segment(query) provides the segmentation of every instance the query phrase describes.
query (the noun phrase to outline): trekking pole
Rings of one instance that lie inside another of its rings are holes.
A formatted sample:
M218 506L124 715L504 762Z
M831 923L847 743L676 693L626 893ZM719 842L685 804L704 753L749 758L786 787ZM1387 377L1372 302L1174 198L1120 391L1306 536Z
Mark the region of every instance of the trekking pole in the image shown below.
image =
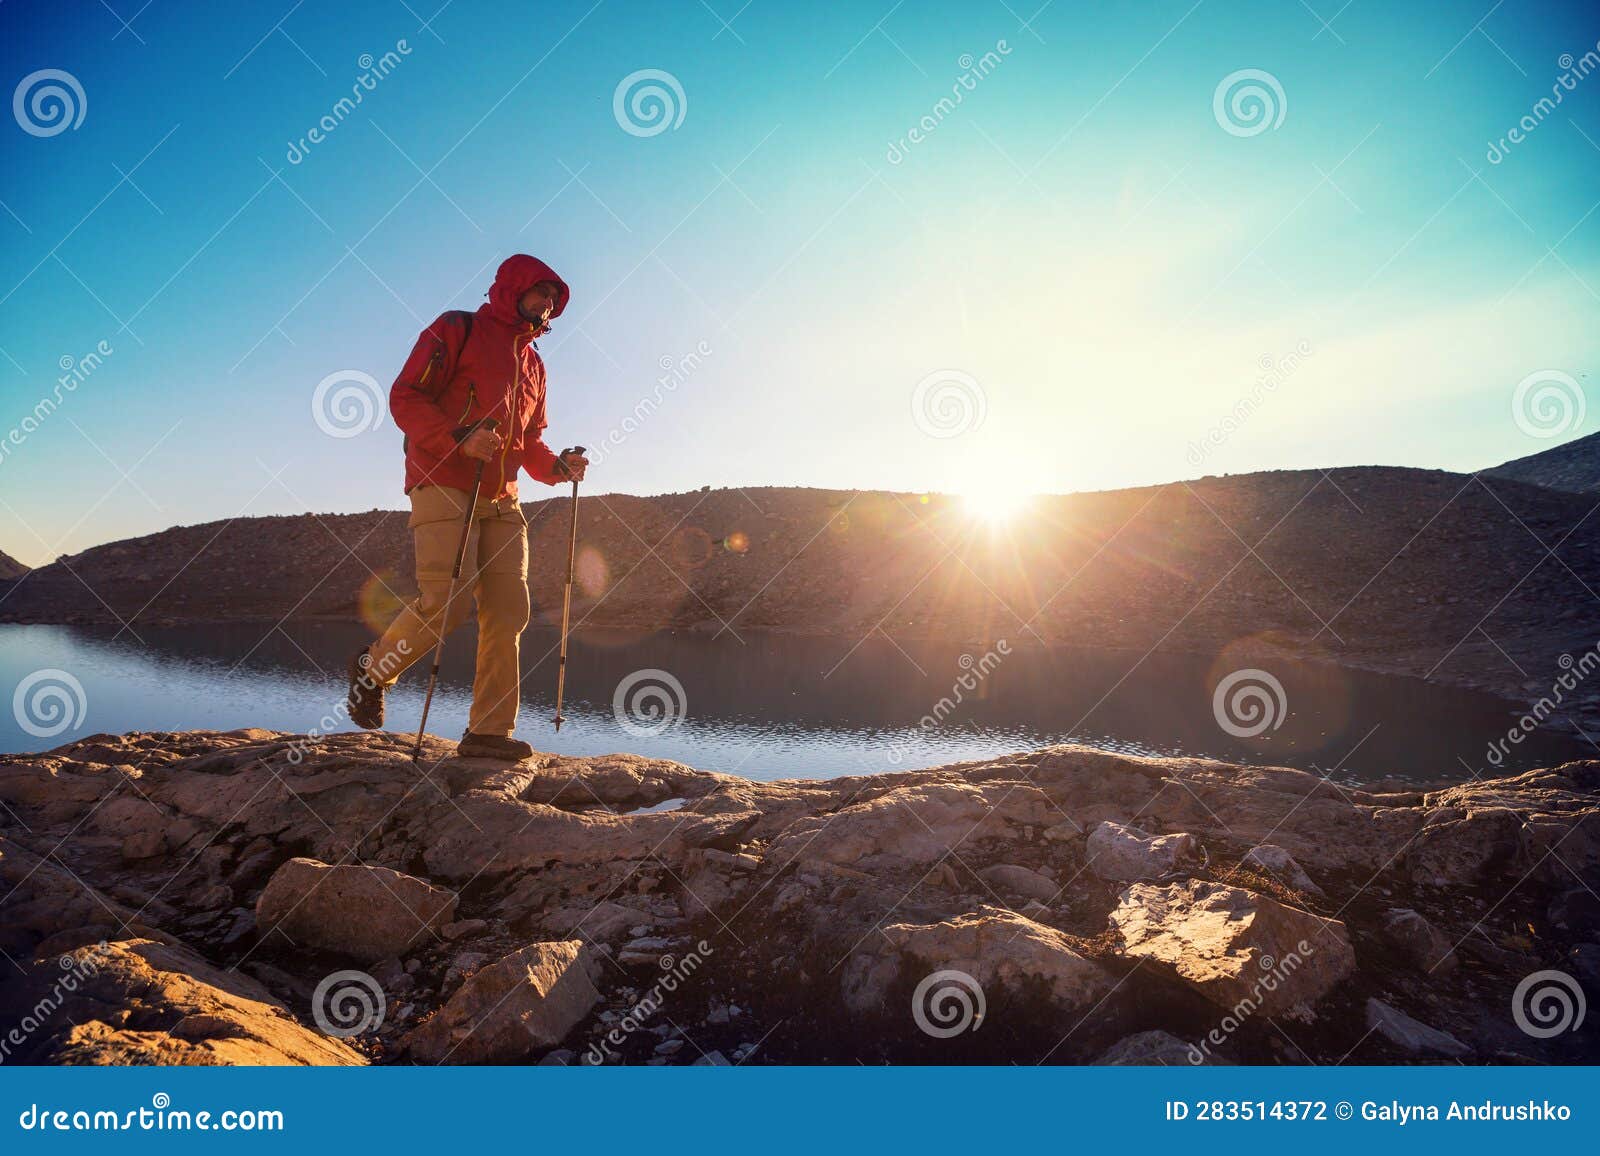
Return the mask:
M479 459L472 488L468 496L461 532L446 598L439 620L439 635L435 649L421 718L411 758L414 763L419 760L423 734L437 683L447 631L450 610L462 570L478 494L487 461ZM498 426L495 419L485 418L470 429L469 434L480 427L493 430Z
M567 574L565 587L558 670L558 681L554 722L555 729L558 734L564 718L561 712L567 661L571 595L575 570L575 551L578 526L578 481L575 476L572 481L572 503ZM562 452L561 459L564 465L566 455L574 453L581 455L586 452L584 446L576 446Z

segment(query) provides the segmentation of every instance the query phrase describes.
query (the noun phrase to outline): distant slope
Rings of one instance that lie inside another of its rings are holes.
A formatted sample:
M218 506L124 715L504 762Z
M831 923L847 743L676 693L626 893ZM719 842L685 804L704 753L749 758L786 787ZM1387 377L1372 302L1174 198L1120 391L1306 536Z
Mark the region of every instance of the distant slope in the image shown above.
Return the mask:
M29 572L29 568L0 550L0 582L11 581L22 577Z
M602 495L582 498L576 622L585 624L824 633L855 641L870 634L1125 647L1140 654L1157 647L1217 653L1242 639L1268 637L1340 660L1517 692L1550 687L1559 655L1592 647L1600 609L1600 516L1589 518L1597 499L1510 481L1437 471L1371 467L1251 474L1123 490L1039 498L1013 525L997 528L972 521L958 500L939 496L766 487L652 496ZM335 618L382 621L411 589L410 540L402 511L265 517L179 528L90 549L34 571L0 597L0 621L129 622L136 630L168 620ZM530 524L535 621L559 621L567 526L565 498L524 506Z
M1600 493L1600 431L1542 452L1507 462L1484 472L1488 476L1508 478L1563 491L1585 493Z

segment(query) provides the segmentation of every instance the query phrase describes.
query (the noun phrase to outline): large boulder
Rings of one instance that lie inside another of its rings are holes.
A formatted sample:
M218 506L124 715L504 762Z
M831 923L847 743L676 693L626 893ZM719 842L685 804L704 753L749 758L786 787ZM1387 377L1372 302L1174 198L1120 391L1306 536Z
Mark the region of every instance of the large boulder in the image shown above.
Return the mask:
M592 947L578 940L533 943L474 973L436 1014L404 1038L401 1046L417 1061L434 1064L515 1063L557 1046L600 1000L590 973L597 966Z
M1431 816L1405 854L1405 862L1415 883L1439 887L1478 883L1510 870L1519 859L1524 837L1524 820L1516 813L1502 807L1469 809L1458 817L1446 808Z
M1259 1010L1267 1016L1306 1016L1311 1007L1354 970L1354 955L1344 923L1280 903L1264 895L1241 888L1194 879L1167 886L1136 884L1124 890L1110 920L1121 936L1126 956L1168 966L1179 978L1215 1004L1242 1016Z
M1196 840L1188 833L1153 836L1137 828L1106 820L1099 824L1089 835L1086 846L1088 865L1095 874L1106 880L1127 882L1157 879L1175 872L1196 855Z
M856 1011L881 1010L890 984L912 969L918 979L937 971L963 972L985 990L1015 986L1027 981L1042 982L1056 1006L1071 1009L1089 1007L1110 992L1113 983L1104 969L1078 952L1060 932L1003 908L985 906L971 913L932 924L899 923L882 928L882 937L891 950L887 953L864 953L853 957L844 979L846 1004Z
M256 907L256 923L262 932L279 931L293 944L335 952L367 963L404 954L411 946L455 919L457 896L424 880L385 868L351 864L333 866L306 858L293 858L278 868L261 894Z
M134 938L95 945L88 943L58 957L37 958L0 990L0 1017L24 1031L25 1043L6 1058L24 1063L106 1065L362 1065L366 1057L345 1044L304 1027L258 981L237 972L220 970L186 947Z

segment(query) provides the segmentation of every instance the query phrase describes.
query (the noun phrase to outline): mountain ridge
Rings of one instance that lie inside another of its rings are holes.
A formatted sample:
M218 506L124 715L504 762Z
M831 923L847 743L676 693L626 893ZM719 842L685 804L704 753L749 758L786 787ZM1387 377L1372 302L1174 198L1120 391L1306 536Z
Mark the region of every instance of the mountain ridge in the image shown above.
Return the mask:
M793 488L709 489L644 498L618 494L582 496L573 623L741 634L747 629L866 636L993 640L1008 635L1047 643L1232 653L1261 643L1365 668L1413 674L1515 695L1550 688L1561 656L1594 645L1594 590L1600 590L1600 527L1595 498L1488 476L1390 466L1278 471L1034 499L1011 523L986 523L949 496ZM339 515L280 515L201 524L94 547L31 572L0 596L0 622L125 623L135 631L162 623L359 617L378 630L412 589L410 537L402 510ZM530 589L536 621L559 621L568 520L565 496L523 505L530 527Z

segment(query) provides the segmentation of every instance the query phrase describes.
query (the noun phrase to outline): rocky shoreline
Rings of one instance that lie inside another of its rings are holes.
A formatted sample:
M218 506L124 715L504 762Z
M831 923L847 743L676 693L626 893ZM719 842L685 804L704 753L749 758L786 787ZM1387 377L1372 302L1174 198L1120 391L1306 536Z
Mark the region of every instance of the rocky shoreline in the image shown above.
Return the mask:
M1387 467L1262 472L1095 493L1039 496L1014 523L986 524L949 495L770 487L705 490L648 497L598 493L581 499L575 622L626 629L805 633L858 639L872 631L897 639L1030 643L1218 654L1249 647L1491 691L1522 703L1548 696L1574 659L1600 663L1590 604L1600 584L1600 520L1591 518L1597 498L1499 477ZM334 619L381 627L413 590L410 540L403 511L256 517L170 529L88 549L33 570L0 592L0 622L131 625ZM552 497L522 506L530 528L530 593L537 622L559 621L564 570L545 561L566 556L566 499ZM1600 721L1600 687L1585 684L1541 714L1587 727Z
M10 962L0 993L0 1059L33 1063L1245 1063L1596 1062L1600 1044L1594 1023L1540 1034L1559 991L1600 991L1600 760L1430 791L1353 791L1305 772L1186 759L1143 759L1075 746L897 775L758 783L624 754L507 764L452 758L450 743L430 739L417 766L395 736L234 732L99 734L44 754L0 756L0 945Z

